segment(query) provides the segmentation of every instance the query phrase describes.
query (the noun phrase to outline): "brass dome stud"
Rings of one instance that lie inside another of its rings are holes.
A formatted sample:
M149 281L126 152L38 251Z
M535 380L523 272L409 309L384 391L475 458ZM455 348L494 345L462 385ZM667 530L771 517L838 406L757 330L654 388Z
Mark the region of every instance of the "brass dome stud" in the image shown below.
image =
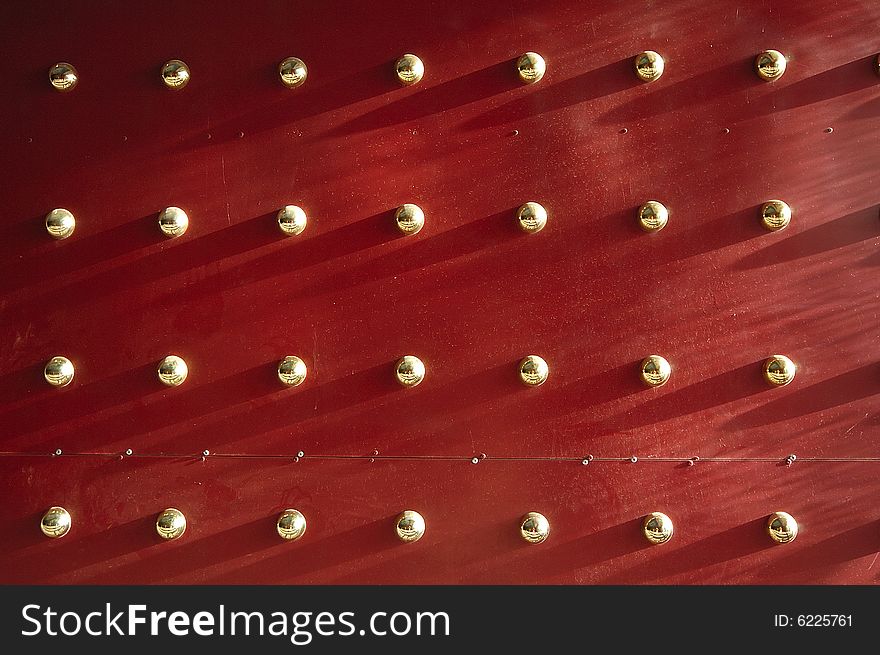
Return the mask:
M61 356L55 356L48 361L44 368L44 379L51 385L57 387L64 387L71 383L75 374L75 369L73 363L65 357Z
M668 361L663 357L659 355L650 355L642 360L640 364L640 377L643 383L652 387L658 387L667 383L671 375L671 367Z
M279 362L277 370L278 379L286 386L293 387L298 386L305 381L307 374L307 367L304 361L297 356L290 355L285 357Z
M779 544L783 544L791 542L797 537L798 531L798 525L796 520L789 514L783 511L779 511L771 514L768 518L766 527L767 533L772 540Z
M784 386L792 382L795 377L797 368L795 363L788 357L784 355L774 355L764 361L763 368L763 374L766 381L773 386Z
M782 229L789 225L792 217L792 211L789 205L785 201L775 199L766 202L762 204L760 211L761 222L763 227L770 231L777 231Z
M75 218L71 212L62 208L55 208L45 216L45 224L48 234L53 238L59 240L66 239L72 235L76 226Z
M660 201L649 200L640 207L638 213L638 217L639 227L646 232L656 232L661 230L667 225L669 216L668 210Z
M76 85L78 81L78 74L75 68L72 64L65 62L59 62L50 67L48 74L50 83L54 89L63 92L72 90Z
M416 84L421 81L424 75L425 69L423 62L417 55L407 53L400 57L395 64L396 75L401 84L408 86Z
M159 228L164 235L170 238L179 237L187 231L188 227L188 215L180 208L171 206L166 208L159 214L158 221Z
M288 88L295 88L301 86L306 80L308 72L306 64L300 59L296 57L289 57L280 62L278 68L279 78L284 86Z
M58 506L53 506L41 517L40 527L43 534L52 539L64 537L69 531L71 526L71 517L69 513L65 508Z
M167 508L157 517L156 526L157 533L164 539L169 540L176 539L183 535L187 526L186 518L180 510L173 508Z
M424 211L417 205L410 203L406 203L399 207L395 212L394 217L396 225L400 232L406 235L413 235L419 232L423 228L425 221Z
M182 385L188 376L188 367L185 361L181 357L174 355L168 355L160 363L157 370L159 380L166 386L175 387Z
M171 59L162 66L161 73L161 77L164 84L170 89L175 90L179 90L185 87L188 83L190 79L190 69L186 63L178 59Z
M531 544L537 544L546 540L550 533L550 525L545 516L540 513L531 511L522 517L520 527L520 536L527 542Z
M520 206L516 213L517 222L521 230L527 233L536 233L542 230L546 226L548 218L548 214L545 208L539 203L530 201Z
M521 81L526 84L533 84L539 82L543 77L546 71L546 63L544 59L540 54L533 52L526 52L517 59L516 66L518 75Z
M307 223L307 216L304 210L297 206L293 205L287 205L277 213L276 217L279 228L284 235L289 236L295 236L301 234L305 228Z
M289 541L294 541L299 539L305 534L307 525L304 515L299 511L295 509L285 509L278 518L276 524L276 529L279 536L283 539Z
M411 355L406 355L397 361L395 368L395 375L398 383L405 387L414 387L422 382L426 374L426 369L424 363L418 357Z
M770 49L764 51L757 55L754 64L757 75L764 81L773 81L779 79L784 73L786 69L787 63L786 57L779 51Z
M411 510L405 510L396 517L395 522L395 528L397 536L400 540L406 543L412 543L419 540L424 535L426 527L424 518L418 512Z
M537 355L529 355L520 361L519 366L519 373L521 381L526 385L533 387L542 385L547 379L549 375L549 367L546 361L541 357Z
M659 512L653 512L644 517L642 524L642 530L645 537L651 544L657 545L665 543L672 538L674 529L671 519L663 513Z
M636 56L633 61L634 70L638 78L643 82L651 82L657 80L663 73L665 69L665 61L659 53L649 50L641 53Z

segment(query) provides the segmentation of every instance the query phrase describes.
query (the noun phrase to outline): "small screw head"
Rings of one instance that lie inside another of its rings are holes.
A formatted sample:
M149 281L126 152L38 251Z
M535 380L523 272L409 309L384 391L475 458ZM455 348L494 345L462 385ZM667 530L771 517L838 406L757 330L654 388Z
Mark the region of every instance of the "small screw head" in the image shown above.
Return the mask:
M62 449L58 448L60 449L56 449L53 454L56 456L58 456L62 455Z
M473 457L471 460L471 463L474 464L478 464L480 461L481 460L477 457Z
M304 457L304 452L301 450L297 452L297 457L301 458Z
M638 461L638 457L636 456L631 456L630 458L630 462L633 463L637 463Z
M125 454L126 456L130 456L133 454L133 450L129 448L125 450Z

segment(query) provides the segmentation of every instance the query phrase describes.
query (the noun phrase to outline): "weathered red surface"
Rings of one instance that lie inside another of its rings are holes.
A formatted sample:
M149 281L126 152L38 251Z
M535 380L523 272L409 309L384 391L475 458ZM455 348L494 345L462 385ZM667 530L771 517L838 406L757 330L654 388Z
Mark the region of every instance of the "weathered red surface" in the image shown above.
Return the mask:
M364 3L55 3L5 2L0 10L2 33L2 259L0 263L0 450L10 453L119 453L130 447L136 456L0 456L0 581L48 583L873 583L879 579L878 462L808 462L805 458L878 458L878 326L880 82L870 62L880 49L877 2L778 0L774 2L413 2ZM760 361L774 353L788 354L800 367L792 385L771 390L761 379ZM661 389L642 388L635 373L639 359L656 351L672 362L673 378ZM774 547L763 532L764 517L778 509L796 516L802 532L790 545ZM677 527L671 543L648 548L638 518L655 509L668 513ZM425 515L428 532L417 544L401 545L393 535L392 516L409 507ZM775 234L760 228L757 207L769 198L784 198L795 210L791 226ZM422 205L428 221L418 236L399 238L391 225L393 208L406 201ZM661 52L668 62L663 78L647 86L635 80L629 60L644 48ZM155 364L169 352L184 356L191 368L185 386L168 390L155 381ZM310 527L301 542L284 543L273 533L276 514L291 505L305 513ZM512 61L524 50L539 51L549 63L546 78L532 87L517 83ZM528 199L548 207L550 224L537 236L518 233L512 212ZM303 387L282 390L273 376L275 363L289 353L305 358L310 375ZM185 511L190 524L183 539L162 544L153 527L156 515L170 505ZM654 236L637 230L634 210L648 198L670 207L670 224ZM547 543L531 547L518 538L518 518L530 509L543 512L553 527ZM392 380L393 361L416 353L429 367L424 384L406 391ZM403 89L393 79L393 61L404 52L418 53L428 69L423 84ZM56 503L71 511L75 527L60 541L43 538L38 526L41 513ZM768 47L790 57L785 77L769 85L753 74L752 59ZM284 204L300 204L311 218L301 238L280 238L273 215ZM537 390L518 384L516 362L534 352L551 364L551 379ZM156 215L168 204L186 209L191 229L180 239L165 240L155 227ZM41 380L42 365L60 353L78 366L74 384L58 391ZM79 221L73 238L53 243L41 218L56 206L70 209ZM276 79L277 62L293 54L309 64L306 86L288 91ZM171 57L187 61L194 77L180 93L162 88L158 68ZM57 60L75 64L81 81L68 95L51 90L45 72ZM319 455L370 455L457 457L455 461L320 459ZM639 462L511 461L501 457L583 457L639 457ZM303 460L197 457L205 449L222 454L307 454ZM758 462L650 462L651 457L768 458Z

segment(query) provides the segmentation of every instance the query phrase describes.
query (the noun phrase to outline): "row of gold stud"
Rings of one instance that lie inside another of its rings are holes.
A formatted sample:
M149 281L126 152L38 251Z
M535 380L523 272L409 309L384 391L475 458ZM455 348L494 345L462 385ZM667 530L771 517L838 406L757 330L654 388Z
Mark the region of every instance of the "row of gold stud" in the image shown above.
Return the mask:
M770 49L757 54L754 61L754 69L759 78L767 82L779 79L787 68L787 58L778 50ZM637 78L644 82L651 82L660 78L665 70L665 60L659 53L650 50L639 53L633 60L633 69ZM545 59L538 53L526 52L515 61L515 70L520 80L527 84L537 83L544 77L547 67ZM408 53L400 57L394 64L395 74L400 83L407 86L419 83L423 79L425 72L424 62L416 55ZM295 88L303 85L307 79L308 71L306 64L298 57L288 57L278 64L278 73L281 83L288 88ZM172 59L161 66L160 77L168 89L179 90L187 85L191 77L190 67L180 59ZM75 67L68 62L60 62L49 68L49 80L54 89L61 91L71 91L76 85L80 77ZM875 71L880 75L880 55L873 62Z
M773 386L784 386L794 380L797 366L788 356L776 354L763 361L762 369L765 380ZM642 359L638 369L640 378L647 386L658 387L667 383L671 375L671 365L664 357L654 354ZM416 387L426 378L426 366L421 359L413 355L405 355L394 364L395 379L404 387ZM174 387L182 385L188 377L189 368L184 359L176 355L169 355L162 359L157 368L157 378L165 385ZM527 386L535 387L544 384L549 376L549 365L542 357L534 354L521 359L518 366L520 380ZM75 368L71 360L63 356L54 356L44 366L44 378L51 386L62 387L69 385L74 380ZM299 356L287 355L277 364L277 377L284 386L295 387L303 383L307 375L307 366Z
M672 520L663 512L651 512L641 520L643 536L652 544L657 545L668 542L673 536L674 529ZM394 519L394 526L397 537L405 543L417 542L426 532L425 518L417 511L405 510ZM778 511L769 515L766 524L766 533L775 543L788 543L794 540L798 533L798 523L789 513ZM527 543L538 544L546 540L550 533L550 523L544 515L538 512L530 511L522 517L519 526L519 534ZM276 532L283 540L294 541L305 535L307 524L305 516L297 509L285 509L276 520ZM43 515L40 525L43 534L51 538L61 538L71 530L72 520L70 513L63 507L53 506ZM157 516L156 527L157 532L163 539L170 540L180 538L186 530L187 522L185 515L177 508L167 508Z

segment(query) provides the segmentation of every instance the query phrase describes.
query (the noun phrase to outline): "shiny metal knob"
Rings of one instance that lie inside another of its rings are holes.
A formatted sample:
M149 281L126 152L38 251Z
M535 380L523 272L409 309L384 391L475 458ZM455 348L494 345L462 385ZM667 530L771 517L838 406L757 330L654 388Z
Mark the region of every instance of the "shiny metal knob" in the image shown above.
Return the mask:
M183 210L177 207L167 207L159 214L158 223L160 229L164 235L171 238L180 236L185 233L188 227L188 216Z
M516 213L516 217L520 228L527 233L536 233L542 230L547 224L548 215L546 209L538 203L530 201L519 207Z
M777 231L782 229L789 225L792 216L792 212L790 206L782 200L771 200L762 204L760 213L762 225L768 230L773 231Z
M305 362L297 356L287 356L279 362L277 372L278 378L285 386L297 386L301 384L305 381L307 374L307 368Z
M645 538L651 543L656 545L665 543L672 538L674 529L671 519L666 515L660 512L653 512L644 517L642 527Z
M526 52L519 57L516 64L518 75L521 81L528 84L532 84L541 80L546 71L546 63L543 57L537 53L533 52Z
M187 526L186 518L180 510L173 508L167 508L158 517L156 523L156 529L158 534L164 539L170 540L178 538L184 534Z
M40 526L41 530L45 536L52 538L60 538L67 534L71 526L71 517L69 513L65 508L58 506L53 506L42 516Z
M417 541L424 535L426 527L424 518L418 512L411 510L405 510L395 518L395 527L398 538L403 542L410 543Z
M73 380L75 372L73 363L65 357L61 356L55 356L48 361L44 368L44 378L50 385L58 387L63 387L69 384Z
M521 519L520 532L521 537L526 541L533 544L537 544L546 540L550 532L550 525L545 516L537 512L529 512Z
M308 71L305 63L300 59L296 57L288 57L279 64L278 70L281 82L286 88L295 88L303 84L306 80Z
M161 77L163 82L168 88L176 90L184 88L190 80L190 70L186 63L177 59L172 59L163 65L161 71Z
M412 85L421 81L424 75L424 65L421 59L417 56L413 54L405 54L398 59L395 66L398 80L404 85Z
M789 543L795 539L798 533L798 525L795 519L789 514L785 512L779 511L771 514L768 518L766 529L769 536L774 542L781 544Z
M396 380L403 386L408 387L414 387L421 383L425 376L426 372L424 363L417 357L410 355L406 355L396 362L395 369Z
M784 73L786 69L787 61L785 57L780 51L770 49L762 52L755 58L755 68L756 72L760 78L766 81L773 81L781 77Z
M641 53L636 56L633 61L634 69L637 76L642 82L650 82L656 80L663 74L665 67L665 63L663 58L658 52L648 50Z
M278 518L276 525L277 532L282 539L292 541L300 539L304 534L306 530L306 520L303 514L295 509L285 509Z
M188 367L185 361L177 355L168 355L160 363L157 371L159 380L165 385L174 387L179 386L185 381L188 375Z
M65 239L71 236L74 231L76 222L72 213L66 209L58 208L48 213L45 218L45 224L47 231L51 237L58 240Z
M397 227L403 234L410 235L416 234L423 228L425 221L424 213L420 207L411 203L406 203L397 209L394 216Z
M638 214L639 227L646 232L655 232L661 230L667 225L669 214L668 210L662 203L653 200L649 200L640 207Z
M65 62L59 62L50 67L48 75L51 84L57 91L70 91L75 87L78 81L78 74L75 68L72 64Z
M529 355L519 362L519 372L521 381L528 386L538 386L544 383L547 379L549 375L549 367L546 361L541 357L537 355Z
M664 385L669 380L671 373L671 367L668 361L663 357L659 355L651 355L642 360L640 367L640 376L642 381L648 386L657 387Z
M282 233L288 236L293 236L301 234L307 225L307 216L303 209L294 205L287 205L277 213L277 223Z
M784 355L773 355L764 362L763 369L763 373L767 382L775 386L783 386L789 384L795 377L797 368L795 364L791 359Z

